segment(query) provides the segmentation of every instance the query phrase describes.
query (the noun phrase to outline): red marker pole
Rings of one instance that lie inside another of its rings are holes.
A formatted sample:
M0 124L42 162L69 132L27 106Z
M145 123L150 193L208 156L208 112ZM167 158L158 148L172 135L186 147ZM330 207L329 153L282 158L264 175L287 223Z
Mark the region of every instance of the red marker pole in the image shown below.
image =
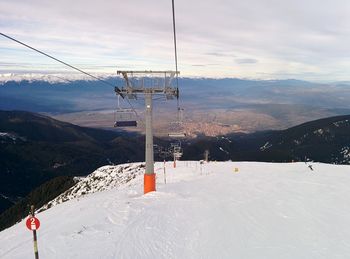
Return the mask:
M33 231L34 250L35 258L35 259L39 259L38 249L37 240L37 236L36 231L40 226L40 222L36 217L35 219L34 205L31 206L31 211L29 217L26 222L26 225L28 229Z

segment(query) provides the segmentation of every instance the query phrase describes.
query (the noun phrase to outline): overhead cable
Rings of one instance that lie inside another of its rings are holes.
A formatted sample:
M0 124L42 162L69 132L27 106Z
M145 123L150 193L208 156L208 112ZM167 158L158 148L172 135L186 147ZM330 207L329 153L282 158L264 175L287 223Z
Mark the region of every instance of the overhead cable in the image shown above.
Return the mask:
M124 96L120 93L120 89L107 81L95 76L76 67L65 62L46 53L33 47L5 34L0 32L0 36L1 35L17 43L22 45L39 53L60 63L71 68L80 72L97 80L107 85L114 87L117 91L117 92L124 100ZM140 118L137 112L129 100L127 98L127 101L131 108L134 112L136 115L136 116Z
M177 119L179 120L180 115L179 114L180 110L179 99L179 94L178 77L178 68L177 51L177 47L176 34L176 30L175 13L175 9L174 0L172 0L172 11L173 25L173 29L174 47L175 60L176 78L177 96Z
M0 32L0 36L1 35L17 43L22 45L39 53L60 63L71 68L80 72L97 80L101 82L110 86L115 87L115 86L107 81L95 76L76 67L65 62L46 53L33 47L5 34ZM120 94L120 90L117 86L116 88L117 89L119 96ZM122 97L124 98L123 95Z
M177 52L176 36L176 32L175 17L175 11L174 0L172 0L172 10L173 26L173 31L174 41L175 57L176 76L176 77L177 89L178 87L178 69Z

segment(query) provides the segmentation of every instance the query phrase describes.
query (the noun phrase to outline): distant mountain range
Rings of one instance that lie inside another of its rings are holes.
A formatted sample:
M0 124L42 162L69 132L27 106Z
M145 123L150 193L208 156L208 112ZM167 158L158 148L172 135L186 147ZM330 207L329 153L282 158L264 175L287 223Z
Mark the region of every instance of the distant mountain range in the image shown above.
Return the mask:
M309 121L326 117L350 114L350 86L349 82L323 83L318 83L296 80L247 80L230 78L222 79L198 78L179 78L180 94L180 104L184 111L184 121L189 130L195 128L202 129L197 125L202 122L208 122L219 129L213 134L229 133L223 125L233 126L231 132L253 132L258 130L283 129ZM81 80L65 81L59 78L55 80L49 80L43 76L38 79L32 78L25 80L0 82L0 110L22 110L45 113L58 119L84 126L107 128L113 125L113 112L117 104L117 99L113 88L97 81ZM157 130L164 127L170 123L176 112L176 101L170 101L165 104L156 102L154 107L158 111L154 121L157 125ZM120 86L124 85L123 79L116 77L107 77L106 80L113 85ZM142 113L144 105L142 99L131 103ZM122 107L129 107L128 103L121 101Z
M27 213L27 205L34 202L37 206L41 206L74 184L74 176L86 176L97 168L104 165L144 161L144 139L142 135L80 127L72 124L59 121L43 115L28 112L12 111L0 111L0 174L2 181L0 181L0 214L0 228L6 226L9 217L19 218ZM210 160L256 161L282 162L303 161L311 161L342 164L350 164L350 115L322 119L306 123L282 131L266 131L249 134L231 134L213 137L202 136L192 139L186 139L181 142L184 154L182 160L201 160L205 151L209 151ZM168 148L174 140L156 138L155 142L158 147ZM155 159L159 161L159 154L155 154Z
M91 77L85 75L80 73L79 74L69 73L68 74L62 73L1 73L0 76L0 84L4 84L8 82L14 82L29 81L27 82L43 81L51 83L61 83L70 82L74 81L81 80L91 81ZM98 74L94 73L94 75L100 78L108 78L113 76L114 75L103 73Z

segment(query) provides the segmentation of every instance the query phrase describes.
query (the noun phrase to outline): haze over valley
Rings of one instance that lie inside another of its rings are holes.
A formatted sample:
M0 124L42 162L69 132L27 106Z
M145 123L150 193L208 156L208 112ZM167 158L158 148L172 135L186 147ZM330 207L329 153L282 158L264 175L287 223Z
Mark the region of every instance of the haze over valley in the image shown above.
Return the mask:
M183 127L188 136L194 137L201 134L213 136L237 132L244 132L249 133L257 131L283 129L303 123L311 120L350 113L350 84L346 82L324 83L317 83L295 80L252 80L234 79L180 78L179 82L181 95L180 104L183 109ZM24 110L43 113L60 120L83 126L113 129L114 119L114 111L117 106L117 98L112 87L106 86L96 81L86 80L51 82L47 80L27 80L13 81L2 81L0 88L0 109L7 110ZM170 130L169 125L176 120L176 102L160 99L155 101L154 108L157 114L154 116L155 132L158 136L165 136ZM144 99L131 101L138 111L140 117L143 117ZM119 87L124 85L120 78L111 77L107 80ZM128 107L128 103L121 100L121 107ZM143 131L142 122L136 131Z

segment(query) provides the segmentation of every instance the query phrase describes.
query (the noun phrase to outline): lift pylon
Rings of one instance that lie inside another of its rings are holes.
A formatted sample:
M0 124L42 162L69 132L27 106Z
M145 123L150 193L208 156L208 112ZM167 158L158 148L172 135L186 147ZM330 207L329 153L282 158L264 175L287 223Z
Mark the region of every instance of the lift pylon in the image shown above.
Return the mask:
M154 169L153 135L153 128L152 124L153 116L153 95L165 95L166 99L179 98L179 92L178 88L170 86L175 75L180 73L176 71L117 71L117 75L122 75L125 81L125 86L120 88L116 87L115 90L116 94L129 99L137 99L138 95L143 95L145 98L145 118L146 138L145 149L146 167L144 177L144 194L156 190L156 185Z

